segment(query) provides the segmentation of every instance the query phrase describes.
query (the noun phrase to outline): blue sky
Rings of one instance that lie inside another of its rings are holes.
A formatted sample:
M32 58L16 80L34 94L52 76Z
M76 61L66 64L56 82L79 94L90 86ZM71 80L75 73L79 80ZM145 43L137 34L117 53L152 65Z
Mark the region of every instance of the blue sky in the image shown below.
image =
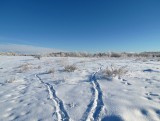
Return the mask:
M0 0L0 44L8 44L8 43L38 46L58 49L62 50L77 51L101 52L108 51L133 51L137 52L142 51L160 51L160 0Z

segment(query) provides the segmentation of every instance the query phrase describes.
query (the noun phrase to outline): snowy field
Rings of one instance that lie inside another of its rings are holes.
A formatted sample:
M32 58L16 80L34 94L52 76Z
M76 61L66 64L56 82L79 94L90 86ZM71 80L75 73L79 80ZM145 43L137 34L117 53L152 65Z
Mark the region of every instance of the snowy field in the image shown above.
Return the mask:
M0 121L160 121L160 61L146 59L144 60L137 59L103 58L78 58L48 57L44 57L39 60L33 57L5 56L0 56ZM104 73L106 67L110 68L112 64L116 68L124 67L127 73L121 75L120 78L116 76L112 77L107 77ZM73 64L77 69L73 72L65 71L64 66Z

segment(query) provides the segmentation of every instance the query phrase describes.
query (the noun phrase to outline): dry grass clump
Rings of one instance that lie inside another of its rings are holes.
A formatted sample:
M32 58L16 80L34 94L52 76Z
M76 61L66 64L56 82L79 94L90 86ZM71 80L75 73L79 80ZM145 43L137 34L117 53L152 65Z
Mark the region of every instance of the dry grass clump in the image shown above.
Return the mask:
M19 68L18 72L21 73L25 72L31 69L32 68L30 64L26 63L26 64L21 65Z
M55 71L54 68L52 68L48 70L47 73L51 74L52 73L53 75Z
M34 69L41 69L42 68L39 64L39 66L34 67Z
M39 60L43 57L40 55L34 55L33 57Z
M127 72L126 67L122 66L124 67L114 67L112 64L111 66L106 68L103 72L103 75L108 78L112 78L118 76L119 80L121 77L121 76L125 75L128 71Z
M11 79L6 80L6 83L12 83L16 81L16 78L14 77L9 78Z
M69 72L73 72L78 68L74 65L67 65L64 67L64 71Z
M53 76L54 76L55 70L54 68L51 68L45 73L50 74Z
M160 58L158 58L157 61L160 61Z

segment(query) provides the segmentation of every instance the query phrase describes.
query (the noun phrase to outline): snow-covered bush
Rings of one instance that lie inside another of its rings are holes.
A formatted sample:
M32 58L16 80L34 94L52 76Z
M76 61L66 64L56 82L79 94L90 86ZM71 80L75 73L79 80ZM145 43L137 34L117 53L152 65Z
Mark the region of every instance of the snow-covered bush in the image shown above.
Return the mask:
M73 72L78 68L74 65L67 65L64 67L64 71L69 72Z
M112 78L117 76L119 79L124 75L127 73L126 67L122 66L124 67L116 67L112 65L110 67L106 67L106 68L103 72L104 77L108 78Z
M34 55L34 59L35 58L39 60L43 57L40 55Z
M20 67L19 65L19 69L18 72L21 73L25 72L31 69L33 67L28 63L24 64L23 63Z
M16 81L15 77L11 77L10 79L6 80L6 83L12 83Z
M43 68L39 65L37 66L35 66L34 69L39 69Z
M55 71L54 68L52 68L48 70L47 73L51 74L52 73L53 75Z
M121 53L118 53L112 52L110 56L110 57L114 57L118 58L122 56Z

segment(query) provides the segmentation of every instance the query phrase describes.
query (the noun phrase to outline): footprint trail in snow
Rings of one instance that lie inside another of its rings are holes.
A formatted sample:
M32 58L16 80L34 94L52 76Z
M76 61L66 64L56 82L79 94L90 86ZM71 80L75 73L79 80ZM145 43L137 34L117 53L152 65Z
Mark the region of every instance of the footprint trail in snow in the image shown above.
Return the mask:
M92 92L92 98L89 105L88 106L85 112L82 117L81 121L97 121L101 120L99 118L99 116L104 105L102 97L102 91L98 82L96 78L96 74L101 70L101 67L98 71L91 75L90 80L91 85L92 83L92 90L91 88Z
M36 74L35 77L37 77L40 82L46 86L49 93L50 98L55 104L56 110L57 120L60 121L69 121L70 119L64 107L63 102L62 100L57 97L56 92L51 84L47 83L44 82L40 77L40 75L47 74L45 73L39 73L41 74Z

